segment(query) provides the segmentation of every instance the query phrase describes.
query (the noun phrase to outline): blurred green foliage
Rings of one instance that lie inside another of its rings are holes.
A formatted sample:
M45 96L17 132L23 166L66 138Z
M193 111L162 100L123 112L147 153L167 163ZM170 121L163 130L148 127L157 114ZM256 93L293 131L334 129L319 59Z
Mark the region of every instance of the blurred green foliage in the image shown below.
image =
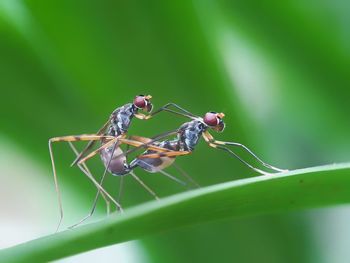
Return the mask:
M349 3L345 1L215 1L84 1L0 0L0 85L2 90L1 111L1 133L12 139L47 168L47 176L52 176L46 142L49 137L72 134L91 133L99 128L113 109L130 101L137 93L153 94L153 102L157 107L169 102L175 102L196 114L202 114L209 110L226 112L227 130L216 138L244 143L252 148L267 161L281 167L296 168L348 160L350 122L348 106L350 93L350 64ZM312 241L302 213L257 218L193 227L144 239L143 243L152 262L211 262L217 258L222 262L258 262L306 262L319 257L319 251ZM202 185L206 185L236 179L240 176L254 176L251 171L225 154L208 148L202 143L191 157L178 159L178 163ZM75 187L79 195L86 196L83 206L89 209L94 189L77 170L67 169L73 157L67 147L55 145L60 180ZM130 134L150 136L178 127L185 120L164 114L147 122L134 121ZM160 176L138 172L142 178L162 196L184 190ZM148 200L148 196L129 180L123 201L126 205ZM108 187L115 195L117 191L117 178L110 178ZM101 166L96 159L93 167L96 172L101 172Z

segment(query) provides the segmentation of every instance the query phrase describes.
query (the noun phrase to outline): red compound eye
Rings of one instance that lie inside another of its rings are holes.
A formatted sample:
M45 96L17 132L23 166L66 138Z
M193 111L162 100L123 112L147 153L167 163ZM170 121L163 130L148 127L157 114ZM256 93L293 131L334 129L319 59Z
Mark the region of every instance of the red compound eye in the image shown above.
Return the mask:
M134 102L133 102L136 107L141 109L146 107L147 106L147 102L144 96L136 96L134 100Z
M209 126L215 126L219 124L219 120L217 116L217 113L209 112L207 113L206 113L203 120L205 121L203 122Z

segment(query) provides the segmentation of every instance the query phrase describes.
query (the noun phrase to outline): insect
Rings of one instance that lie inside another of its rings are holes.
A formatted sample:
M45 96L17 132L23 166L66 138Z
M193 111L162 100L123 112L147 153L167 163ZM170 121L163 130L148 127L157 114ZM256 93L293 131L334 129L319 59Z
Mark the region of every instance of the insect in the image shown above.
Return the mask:
M149 147L145 152L130 163L129 169L133 169L139 167L150 172L157 172L173 164L177 156L187 155L192 153L200 138L203 137L206 143L211 147L226 151L251 169L261 174L265 175L271 174L253 166L244 160L230 149L226 146L235 146L243 148L246 151L265 167L275 172L284 172L288 170L278 168L264 162L245 145L235 142L227 142L215 140L213 136L209 132L209 128L218 132L223 132L225 125L223 121L224 113L209 112L205 114L203 118L196 116L185 110L180 115L182 115L193 120L183 124L178 129L164 134L146 142L146 144L127 151L122 154L128 154L142 147ZM175 139L159 141L161 139L173 135L177 135ZM159 151L150 148L154 146L160 147L163 150ZM169 151L164 151L165 148Z
M68 142L70 146L77 156L72 165L77 165L80 169L94 184L98 189L92 210L88 216L84 218L81 222L90 216L94 211L100 191L107 204L108 209L109 203L108 199L112 201L121 212L122 210L121 205L103 189L102 185L107 171L115 175L123 175L129 173L151 194L157 199L157 195L131 171L126 161L126 158L119 146L122 142L123 143L137 147L144 144L142 137L133 137L127 138L127 132L134 116L135 118L147 120L164 110L175 113L177 112L167 109L174 105L171 103L165 105L150 115L153 106L150 101L151 96L140 95L135 97L133 103L129 103L122 106L113 111L109 119L96 134L71 136L56 137L49 139L49 150L52 164L55 186L58 198L60 217L56 232L58 230L63 219L63 211L61 194L59 189L52 147L52 143L57 142ZM96 181L89 170L85 162L99 152L105 167L100 183ZM78 141L90 141L79 155L78 152L72 143ZM102 146L97 149L86 156L84 156L93 146L96 141L100 141ZM157 150L163 150L155 146L150 146L150 149ZM162 171L163 174L175 180L171 175ZM148 115L139 112L139 110L149 113Z
M157 136L152 139L136 136L132 136L132 138L144 144L138 146L134 144L135 148L124 152L119 155L115 156L115 158L119 158L139 149L146 148L146 152L136 158L129 164L125 170L125 173L129 173L137 167L152 173L163 171L167 167L174 164L175 158L178 156L191 154L202 136L209 146L214 148L223 150L229 153L253 170L261 174L271 174L253 166L244 160L230 149L226 146L236 146L241 147L250 154L265 167L277 172L281 172L288 171L273 166L264 162L246 146L242 144L234 142L226 142L215 140L208 130L211 129L221 133L224 129L226 124L223 121L224 113L209 112L202 118L191 113L175 104L170 104L179 110L179 111L172 110L167 107L161 109L192 119L190 122L186 122L177 129ZM177 135L175 139L159 141L162 139L172 135Z
M122 190L123 176L129 174L143 186L155 199L159 199L155 192L151 189L138 178L133 171L133 169L126 163L126 156L119 146L121 144L125 144L137 147L141 147L152 139L138 136L120 137L106 136L103 140L101 147L91 152L84 157L78 158L75 160L74 164L82 165L89 159L99 153L106 169L99 184L102 187L104 177L107 171L111 173L112 175L121 177L120 178L119 200ZM173 103L168 103L151 114L148 115L140 114L137 117L141 119L149 119L161 112L165 111L180 115L183 115L176 111L169 109L171 107L178 109L182 109L179 106ZM87 219L93 214L96 207L97 201L100 191L98 190L91 210L89 214L77 223L71 226L70 228L77 226ZM183 170L179 166L175 165L173 166L196 187L200 187L198 183L194 180ZM158 172L175 181L183 185L187 184L178 179L162 169L157 169ZM168 149L164 149L160 147L150 145L148 148L158 151L168 151ZM144 169L140 167L144 170L150 172L150 169ZM112 133L106 133L113 135L113 131ZM160 163L162 158L159 158ZM112 128L107 130L113 130Z

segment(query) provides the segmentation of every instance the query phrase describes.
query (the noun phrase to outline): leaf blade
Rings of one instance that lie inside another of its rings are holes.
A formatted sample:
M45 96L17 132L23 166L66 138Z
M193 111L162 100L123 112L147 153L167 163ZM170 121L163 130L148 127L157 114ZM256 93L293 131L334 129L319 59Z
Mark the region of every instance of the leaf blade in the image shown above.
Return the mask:
M217 220L221 219L248 216L316 207L347 203L350 202L350 164L337 164L296 170L282 174L256 177L219 184L165 198L159 202L152 202L129 209L126 213L120 216L113 216L105 220L31 241L0 251L0 257L3 261L10 262L37 261L47 261L56 259L97 248L140 238L146 235L167 231L175 228Z

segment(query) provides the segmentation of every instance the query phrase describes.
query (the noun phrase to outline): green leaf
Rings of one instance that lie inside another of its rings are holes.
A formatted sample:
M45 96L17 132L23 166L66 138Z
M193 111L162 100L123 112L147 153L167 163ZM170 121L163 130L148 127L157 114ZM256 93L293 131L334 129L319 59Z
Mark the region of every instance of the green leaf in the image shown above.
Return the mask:
M128 210L122 215L114 216L102 221L34 240L0 251L0 257L2 262L36 262L47 261L56 259L97 248L140 238L144 236L174 229L179 227L228 218L239 217L317 207L346 203L350 202L350 163L294 170L284 174L262 176L220 184L176 195L162 200L158 202L154 201Z

